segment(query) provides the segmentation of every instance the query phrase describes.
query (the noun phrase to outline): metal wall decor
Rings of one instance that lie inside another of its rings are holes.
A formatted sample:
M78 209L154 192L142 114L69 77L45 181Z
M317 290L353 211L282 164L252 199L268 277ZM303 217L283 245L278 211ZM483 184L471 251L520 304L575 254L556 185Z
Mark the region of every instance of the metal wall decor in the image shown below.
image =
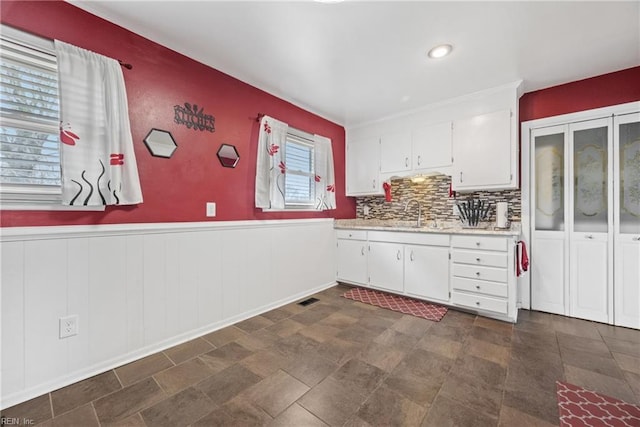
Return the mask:
M227 144L222 144L218 150L217 155L223 167L235 168L240 158L235 146Z
M203 107L199 109L196 104L191 105L185 101L184 106L178 105L174 105L174 122L181 125L185 125L187 128L196 130L214 132L215 130L214 124L215 118L211 115L204 114Z
M170 132L153 128L144 139L145 144L153 156L166 158L170 158L177 147L177 145Z

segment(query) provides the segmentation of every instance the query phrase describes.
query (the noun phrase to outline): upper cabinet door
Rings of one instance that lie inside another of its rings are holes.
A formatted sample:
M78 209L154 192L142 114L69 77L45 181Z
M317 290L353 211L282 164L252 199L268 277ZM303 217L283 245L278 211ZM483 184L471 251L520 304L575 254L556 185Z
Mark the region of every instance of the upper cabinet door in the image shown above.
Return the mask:
M517 184L514 161L515 145L515 138L512 138L512 119L510 110L503 110L495 112L476 116L456 121L453 130L453 168L452 179L453 189L462 191L516 188Z
M346 147L346 196L371 195L378 195L383 194L382 184L379 179L380 161L380 149L379 138L375 137L356 140L348 140Z
M381 138L380 149L380 170L382 173L401 172L412 170L411 157L411 134L407 132L385 135Z
M412 132L412 159L413 169L417 171L450 166L452 162L452 122L441 123L417 129Z

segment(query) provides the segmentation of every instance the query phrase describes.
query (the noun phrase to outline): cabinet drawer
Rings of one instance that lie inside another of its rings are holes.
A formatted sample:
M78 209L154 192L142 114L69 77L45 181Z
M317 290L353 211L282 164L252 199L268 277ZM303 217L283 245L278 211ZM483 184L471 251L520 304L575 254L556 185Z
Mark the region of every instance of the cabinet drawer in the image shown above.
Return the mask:
M506 283L508 280L507 270L503 268L486 267L454 263L452 267L453 276L475 279L486 280Z
M338 239L344 239L363 240L367 240L367 230L341 229L336 229L336 235Z
M449 246L450 242L448 234L437 233L415 232L380 231L369 231L368 237L369 241L389 242L407 244L439 246Z
M452 247L457 248L476 249L496 251L507 251L508 247L508 239L503 237L474 236L468 235L452 235Z
M508 286L503 283L492 282L454 277L452 280L452 288L455 290L459 290L506 298L508 295Z
M503 314L507 314L508 310L507 300L500 299L476 294L453 291L452 293L451 302L456 305L472 308L478 310L484 310Z
M454 263L458 263L483 266L497 267L506 268L508 265L508 257L507 253L492 252L486 251L453 250L452 255L452 259Z

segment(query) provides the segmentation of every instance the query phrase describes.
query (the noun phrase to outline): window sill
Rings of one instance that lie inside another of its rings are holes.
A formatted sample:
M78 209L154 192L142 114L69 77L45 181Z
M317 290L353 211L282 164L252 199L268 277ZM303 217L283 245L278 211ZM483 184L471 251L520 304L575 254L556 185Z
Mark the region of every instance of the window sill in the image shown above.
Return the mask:
M14 210L29 211L105 211L105 206L75 206L51 204L33 204L17 202L0 202L0 210L10 211Z

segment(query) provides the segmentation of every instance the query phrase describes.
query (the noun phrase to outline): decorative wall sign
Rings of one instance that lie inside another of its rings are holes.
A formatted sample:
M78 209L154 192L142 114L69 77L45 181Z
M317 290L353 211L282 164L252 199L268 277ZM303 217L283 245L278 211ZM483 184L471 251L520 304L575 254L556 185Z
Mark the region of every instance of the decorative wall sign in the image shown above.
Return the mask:
M214 124L215 118L211 115L207 115L203 113L203 107L198 110L198 106L195 104L191 105L185 101L184 106L178 105L174 105L174 122L181 125L185 125L187 128L196 130L213 132L215 131Z

